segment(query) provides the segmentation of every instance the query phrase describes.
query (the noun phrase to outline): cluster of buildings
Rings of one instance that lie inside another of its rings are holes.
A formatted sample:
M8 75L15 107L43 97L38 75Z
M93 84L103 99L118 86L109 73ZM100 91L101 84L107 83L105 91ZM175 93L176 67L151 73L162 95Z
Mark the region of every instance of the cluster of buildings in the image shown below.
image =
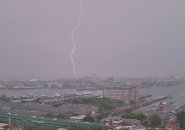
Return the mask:
M164 100L157 101L151 104L149 104L145 106L139 108L134 111L134 112L139 113L141 113L147 116L154 115L159 115L161 119L165 119L164 120L172 117L173 119L176 112L175 109L176 107L174 102L168 99L164 99Z
M102 118L101 123L105 124L108 128L108 129L113 130L180 130L179 125L176 120L171 119L167 120L165 120L164 125L164 127L162 128L149 128L149 127L147 128L143 126L141 121L134 119L128 119L117 117L108 117L103 119Z
M80 92L80 90L88 89L96 93L96 89L102 92L101 98L106 98L118 100L123 101L123 105L114 107L116 108L111 110L119 114L128 109L131 108L131 104L139 108L134 109L134 113L141 113L149 117L151 115L159 115L164 122L164 126L163 130L179 130L179 126L174 117L173 111L175 106L173 101L167 100L162 100L166 98L165 97L151 101L147 101L146 98L152 96L150 95L139 97L137 89L138 87L153 86L165 86L176 85L182 82L176 78L160 79L154 79L156 78L146 79L141 78L139 79L116 79L112 77L102 79L102 78L95 77L93 78L87 78L75 80L49 81L41 81L35 80L27 82L5 82L0 85L0 89L4 89L8 86L13 89L23 89L28 87L25 86L34 86L29 88L34 88L34 89L42 88L52 89L57 88L79 88L76 92ZM0 112L13 112L24 115L38 115L43 116L44 114L51 113L55 115L64 114L77 114L80 116L72 116L68 119L73 122L77 122L81 121L85 118L87 113L91 113L92 118L96 118L96 114L100 111L99 110L98 106L77 104L72 104L73 101L81 97L81 95L73 93L69 93L64 95L52 96L44 96L36 97L32 96L24 98L14 98L17 100L12 100L12 102L8 102L0 101ZM140 121L135 119L127 119L119 117L112 117L107 115L107 117L101 120L101 123L107 126L111 130L143 130L145 129ZM9 124L0 123L0 130L6 130L9 128ZM83 94L83 98L87 98L92 97L91 93L86 93L88 94ZM152 128L146 128L149 130ZM58 107L53 107L56 105Z
M41 104L54 105L58 105L59 103L59 105L64 103L68 103L71 102L79 97L79 95L72 93L68 94L65 94L62 96L46 97L42 97L38 99L40 100L38 102Z
M134 119L128 119L117 117L108 117L103 119L102 118L101 123L102 123L106 125L109 129L114 130L128 130L126 129L131 130L142 130L142 129L144 130L144 126L143 128L141 121Z
M166 130L179 130L179 128L180 130L179 125L176 120L170 119L169 119L165 121L164 126Z
M116 87L122 85L123 85L126 87L141 87L160 86L172 86L179 85L185 83L184 79L178 77L172 76L167 77L163 78L150 77L138 78L131 78L111 77L99 77L95 75L87 77L82 77L78 79L63 78L63 79L43 80L34 79L28 80L21 80L15 81L17 80L11 81L8 80L4 81L0 81L0 89L28 89L47 88L71 88L84 89L82 88L91 89L99 89L103 88L107 86L111 86Z

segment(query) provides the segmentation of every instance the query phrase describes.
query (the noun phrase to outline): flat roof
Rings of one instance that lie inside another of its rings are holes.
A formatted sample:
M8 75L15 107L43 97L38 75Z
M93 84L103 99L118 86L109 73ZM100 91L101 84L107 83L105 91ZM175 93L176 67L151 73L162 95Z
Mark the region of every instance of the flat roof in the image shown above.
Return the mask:
M70 117L70 119L74 119L81 120L87 116L84 115L80 115L82 116L76 116Z
M122 89L120 90L125 89L132 89L136 87L106 87L108 88L103 88L105 89L109 90L107 89L115 90L113 89L118 90Z
M1 123L0 122L0 127L3 127L8 125L9 124Z

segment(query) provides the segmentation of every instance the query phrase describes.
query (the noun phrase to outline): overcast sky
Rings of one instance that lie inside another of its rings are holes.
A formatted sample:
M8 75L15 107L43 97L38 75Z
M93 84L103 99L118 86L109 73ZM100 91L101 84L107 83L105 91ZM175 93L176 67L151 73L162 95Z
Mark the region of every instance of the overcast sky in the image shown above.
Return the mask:
M82 20L81 25L74 35L77 42L77 46L74 57L78 76L85 76L95 74L102 76L163 76L174 75L185 76L185 13L185 0L82 0L84 14ZM80 11L78 0L0 0L0 76L24 77L24 76L49 78L54 77L72 77L73 73L72 64L70 58L70 52L72 48L71 32L77 22Z

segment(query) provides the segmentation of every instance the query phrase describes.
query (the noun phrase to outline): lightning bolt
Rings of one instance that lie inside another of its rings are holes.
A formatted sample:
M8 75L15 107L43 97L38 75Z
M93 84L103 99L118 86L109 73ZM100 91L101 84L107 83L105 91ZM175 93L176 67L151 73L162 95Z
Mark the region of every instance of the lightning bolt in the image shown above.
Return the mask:
M80 9L80 13L78 18L78 22L73 29L71 35L73 46L72 50L71 51L70 56L73 68L74 77L76 78L77 77L76 66L74 58L74 53L76 49L76 46L77 42L75 40L75 32L77 31L81 24L81 19L83 15L83 13L82 0L78 0Z

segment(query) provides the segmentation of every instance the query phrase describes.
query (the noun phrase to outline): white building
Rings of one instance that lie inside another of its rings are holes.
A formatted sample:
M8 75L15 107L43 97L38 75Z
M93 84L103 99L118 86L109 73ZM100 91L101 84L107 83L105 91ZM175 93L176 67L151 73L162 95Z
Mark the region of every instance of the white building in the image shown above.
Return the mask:
M70 121L78 122L83 120L86 116L85 115L82 115L78 116L74 116L70 117Z

